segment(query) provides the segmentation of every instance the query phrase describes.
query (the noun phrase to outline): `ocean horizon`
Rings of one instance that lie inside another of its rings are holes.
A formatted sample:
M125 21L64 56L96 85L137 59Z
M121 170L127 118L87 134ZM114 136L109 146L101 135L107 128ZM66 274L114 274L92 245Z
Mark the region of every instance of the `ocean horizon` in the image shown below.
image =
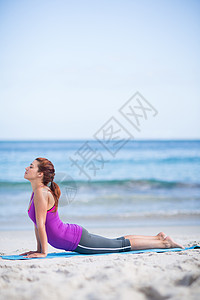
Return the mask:
M54 164L56 172L55 180L60 186L62 195L59 201L59 215L64 223L76 223L86 227L106 227L151 226L200 225L200 140L133 140L128 142L120 140L111 144L94 140L83 140L39 141L0 141L0 202L1 206L0 219L0 230L28 230L34 228L27 214L27 210L32 190L30 182L23 179L25 168L37 157L46 157Z

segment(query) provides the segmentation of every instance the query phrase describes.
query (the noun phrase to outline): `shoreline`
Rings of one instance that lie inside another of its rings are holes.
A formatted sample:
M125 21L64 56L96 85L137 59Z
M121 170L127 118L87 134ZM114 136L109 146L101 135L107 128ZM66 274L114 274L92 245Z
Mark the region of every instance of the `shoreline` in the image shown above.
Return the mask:
M153 228L157 229L162 228L179 228L177 229L183 228L187 230L187 228L194 228L195 232L197 227L198 228L200 233L200 224L196 223L192 224L190 221L188 224L182 223L176 223L171 222L171 225L168 221L168 223L154 224L156 223L150 224L141 223L136 224L121 222L120 220L115 222L105 223L100 222L100 223L93 221L95 222L86 222L75 219L77 218L72 218L62 222L65 223L77 224L86 228L87 229L92 229L99 230L103 229L107 231L113 230L117 231L126 230L130 230L130 229L134 231L137 230L142 231L149 230L149 228ZM23 228L23 225L19 227L10 226L10 228L5 226L5 227L1 225L0 228L0 232L7 232L32 231L33 229L33 224L30 223L30 226L25 226L28 224L26 223Z

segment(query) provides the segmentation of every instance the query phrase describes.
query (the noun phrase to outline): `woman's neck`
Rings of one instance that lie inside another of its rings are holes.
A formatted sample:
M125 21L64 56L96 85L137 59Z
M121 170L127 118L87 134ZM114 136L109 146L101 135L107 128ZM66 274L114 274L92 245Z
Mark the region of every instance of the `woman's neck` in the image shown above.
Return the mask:
M40 187L44 187L44 184L42 182L38 182L32 181L31 184L33 192L34 192Z

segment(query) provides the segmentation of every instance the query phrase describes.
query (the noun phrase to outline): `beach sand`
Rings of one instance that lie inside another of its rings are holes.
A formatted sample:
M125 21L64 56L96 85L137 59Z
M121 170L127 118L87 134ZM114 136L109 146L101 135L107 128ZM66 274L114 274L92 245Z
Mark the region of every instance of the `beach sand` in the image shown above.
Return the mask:
M94 256L90 255L77 257L46 259L22 260L15 261L0 259L0 299L16 299L14 300L32 299L36 300L45 299L51 300L56 299L62 300L63 299L86 299L90 300L94 299L125 299L129 300L133 299L137 300L150 299L154 300L163 299L172 299L181 300L200 299L200 250L188 250L180 252L152 253L154 252L138 254L111 254L99 256ZM176 241L186 247L196 244L200 244L200 232L199 227L191 226L185 227L123 228L108 229L102 228L85 228L90 232L112 238L128 234L155 235L162 230ZM34 235L34 231L1 231L0 236L0 255L20 254L25 251L35 250L36 243ZM63 252L63 250L59 250L49 246L49 252Z

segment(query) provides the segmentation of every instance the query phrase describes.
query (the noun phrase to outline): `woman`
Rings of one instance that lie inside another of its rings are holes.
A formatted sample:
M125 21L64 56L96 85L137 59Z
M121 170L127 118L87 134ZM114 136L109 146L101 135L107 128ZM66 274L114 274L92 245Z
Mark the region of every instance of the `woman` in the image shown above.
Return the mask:
M76 224L65 224L60 220L57 209L58 209L58 201L61 193L58 185L54 182L55 170L53 165L47 158L36 158L25 171L24 178L31 182L33 192L31 198L28 210L29 217L31 218L35 225L35 233L37 241L37 251L31 251L20 254L29 258L38 257L46 257L48 250L48 243L56 248L86 254L108 253L110 252L114 253L119 252L134 250L158 248L174 248L176 247L183 248L182 246L174 242L171 238L166 236L163 232L161 232L155 236L146 236L128 235L113 239L106 238L98 235L91 234L83 227ZM50 182L50 188L47 186Z

